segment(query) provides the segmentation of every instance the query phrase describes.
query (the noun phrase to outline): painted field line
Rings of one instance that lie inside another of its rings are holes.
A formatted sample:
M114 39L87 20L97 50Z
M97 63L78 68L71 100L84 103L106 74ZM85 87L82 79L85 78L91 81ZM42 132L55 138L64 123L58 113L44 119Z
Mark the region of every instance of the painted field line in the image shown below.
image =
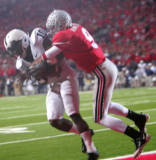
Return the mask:
M32 111L39 110L39 108L42 113L44 108L44 112L46 109L45 107L43 108L44 107L40 108L34 107L26 110L24 110L13 111L5 112L1 112L0 114L4 115L5 114L15 113L19 113L22 112L20 113L24 112L29 111L27 112ZM88 108L84 108L80 109L80 111L84 111L89 110L91 110L89 109L93 107L89 107ZM90 104L92 103L90 103L85 106L88 106ZM23 109L23 108L22 107L22 109Z
M13 111L5 112L1 112L0 115L8 114L12 114L13 112L13 114L17 113L30 112L35 112L36 109L37 111L40 110L36 107L37 108L33 107L35 108L30 108L29 110L29 108L25 110L21 110ZM43 108L42 111L43 113ZM23 109L23 108L22 107L22 109Z
M0 118L0 120L14 119L23 118L37 116L46 115L46 113L39 113L35 114L28 114L19 116L15 116L4 118Z
M11 126L5 126L8 127L19 127L26 126L24 127L29 126L40 125L49 124L49 122L48 121L44 121L42 122L36 122L32 123L22 124ZM146 112L144 111L148 112L152 111L156 111L156 109L152 109L150 110L142 110L139 112ZM91 116L86 116L88 117L82 117L86 120L87 119L93 119L93 117ZM5 128L4 126L3 128Z
M1 128L5 128L12 127L10 128L17 127L21 127L25 126L23 127L32 126L40 125L49 124L48 119L47 121L39 122L29 123L25 124L21 124L12 126L0 127ZM90 119L94 117L91 116L87 116L89 117L84 117L84 119Z
M17 106L15 107L0 107L0 110L4 110L17 109L30 108L29 106Z
M110 130L112 129L106 128L103 129L99 129L94 131L95 132L100 132ZM149 122L145 124L147 125L155 125L156 123L156 121L152 122ZM133 127L134 126L136 125L129 125Z
M127 96L122 96L122 97L114 97L113 100L118 100L118 99L130 99L130 100L138 100L139 99L139 100L143 98L144 99L145 98L145 99L149 99L146 97L155 98L156 97L156 95L153 95L154 93L148 95L147 94L141 95L141 94L133 94L133 96L130 96L130 93L129 96L127 95ZM134 96L137 96L137 97L134 97ZM151 96L152 95L152 96Z
M133 154L128 154L130 155L127 155L115 157L104 159L99 159L102 160L110 160L124 158L133 157ZM141 155L151 154L155 154L156 152L156 150L152 150L154 151L150 151L142 153Z
M0 118L0 120L4 120L13 119L24 118L28 117L39 116L46 115L46 113L35 113L37 114L33 113L35 114L29 114L17 116L15 116L4 118ZM154 109L139 110L135 111L138 112L148 112L155 111L156 109L156 108L152 108ZM80 109L80 111L83 111L92 110L92 107L88 108Z
M13 119L23 118L36 116L40 116L45 115L46 117L46 112L42 113L38 113L34 114L36 113L32 114L29 114L17 116L15 116L4 118L0 118L0 120L4 120ZM91 109L89 108L87 108L85 109L80 110L82 109L79 110L82 111L92 110L92 107Z
M26 107L22 107L21 109L23 109L23 108L27 110L23 110L19 111L21 110L16 111L2 112L1 111L0 115L3 114L1 115L7 114L14 113L18 113L22 112L20 113L28 111L29 112L30 111L34 111L39 109L35 107L32 108L28 107L30 108ZM137 101L130 104L130 102L126 102L122 101L124 102L116 101L117 103L121 103L123 105L128 105L132 106L138 104L143 104L152 102L156 102L156 100L150 101L152 100L146 100L142 101ZM83 108L79 110L82 111L92 110L92 106L93 108L92 103L93 102L88 102L90 103L80 104L80 109L82 105L83 106L87 106L89 105L91 106L87 108ZM43 111L43 108L39 108L42 109ZM13 107L12 109L14 109Z
M127 98L123 97L115 98L114 97L113 101L120 102L123 104L124 105L131 105L140 104L152 102L156 102L156 100L142 100L138 101L138 98L141 99L139 98L143 98L141 97L140 96L136 98L132 97L127 97L128 99L128 103L126 99ZM7 110L22 109L30 109L30 110L37 107L33 106L30 106L32 107L26 106L17 106L15 107L0 107L0 110L4 111ZM79 105L81 106L86 106L91 105L92 107L92 100L90 99L87 100L91 102L86 103L80 102L82 103L84 103ZM131 104L131 98L134 102ZM14 113L16 113L16 111L12 111L13 114ZM122 102L120 100L121 99L122 99L124 98L124 100L123 99ZM156 97L156 96L149 96L152 97ZM119 100L119 101L115 101L117 100L119 99ZM125 100L126 100L126 102L123 101ZM12 112L8 112L9 113L11 113ZM145 97L147 97L146 95ZM7 113L6 111L5 113Z
M140 89L144 89L142 90L133 91L136 92L133 94L138 96L138 92L139 94L140 95L146 95L150 94L151 92L154 93L155 89L155 87L151 88L138 88ZM82 93L82 95L88 93L88 94L92 94L93 93L92 89L91 91L81 91L79 92L81 96ZM126 91L126 89L122 88L124 89L117 89L113 90L116 91L125 90ZM124 94L125 95L129 96L130 94L126 92ZM145 89L149 90L147 92L143 90ZM154 91L153 92L153 90L154 90ZM148 93L149 94L147 94L147 93Z
M18 116L14 116L5 118L0 118L0 120L12 119L21 118L29 117L36 116L46 115L46 112L43 113L31 114ZM85 111L92 110L92 107L88 107L90 108L83 108L79 110L81 111ZM25 111L20 111L23 112L27 112ZM1 113L4 114L6 113ZM20 112L19 110L18 112ZM36 111L36 108L35 109ZM13 113L14 113L14 112L13 111Z
M141 98L148 97L148 95L140 94L138 96L138 93L136 94L137 96L136 98L127 96L125 97L121 97L113 98L112 100L114 101L120 99L129 99L131 102L131 100L135 101L139 100L138 99L140 100ZM10 106L11 107L0 107L0 110L9 110L16 109L31 108L28 106L18 106L14 107ZM89 97L88 101L91 101L91 102L87 103L84 103L82 102L84 101L80 102L84 104L80 104L81 106L85 106L89 104L93 104L92 103L92 99L90 98ZM149 100L144 100L142 101L138 101L138 103L136 101L136 105L137 104L141 102L142 104L144 102L145 103L152 102ZM156 97L154 94L153 96L149 95L151 98L155 98ZM141 97L140 98L141 95L145 95ZM32 106L30 107L34 107L36 106ZM135 94L132 95L135 96ZM135 103L135 102L133 103L134 105ZM152 101L155 102L156 102L156 101ZM120 100L119 102L121 102Z
M36 106L17 106L13 107L9 106L11 107L0 107L0 110L7 110L20 109L24 109L22 108L27 109L28 107L28 109L32 108L36 108ZM88 102L86 103L80 104L81 106L85 106L89 104L92 104L92 102ZM39 107L42 108L44 107ZM43 106L45 106L44 104Z
M29 142L41 140L50 139L62 137L74 135L76 134L71 133L67 133L65 134L61 134L53 136L42 137L27 139L12 141L4 142L0 143L0 146L11 144L23 143L24 142ZM103 132L111 130L109 128L105 128L103 129L93 130L96 132ZM154 122L147 123L147 125L155 125L156 123L156 121Z

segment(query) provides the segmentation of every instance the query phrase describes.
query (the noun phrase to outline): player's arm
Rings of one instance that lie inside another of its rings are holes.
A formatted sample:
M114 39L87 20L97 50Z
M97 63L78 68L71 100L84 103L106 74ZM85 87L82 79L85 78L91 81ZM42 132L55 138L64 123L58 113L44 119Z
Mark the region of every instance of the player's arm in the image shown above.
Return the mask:
M54 65L52 64L57 64L58 61L57 56L61 54L62 52L62 50L55 46L52 46L52 47L48 49L48 50L35 60L34 60L32 64L31 63L32 66L40 63L43 61L46 61L48 63Z
M59 33L55 35L54 36L52 40L53 46L47 50L46 49L45 53L42 54L43 59L46 60L51 60L60 54L65 50L67 49L69 45L69 41L67 37L66 39L67 35L64 33Z
M46 52L42 54L42 58L45 60L52 60L58 55L63 52L62 51L62 50L56 46L52 46L52 47L45 51Z
M31 63L27 61L22 58L18 57L16 61L16 69L22 72L22 73L26 73L31 64Z
M29 77L27 73L28 73L28 70L31 64L31 63L27 61L22 58L18 57L16 61L16 68L19 72L19 73L18 77L23 84L24 80L28 79Z

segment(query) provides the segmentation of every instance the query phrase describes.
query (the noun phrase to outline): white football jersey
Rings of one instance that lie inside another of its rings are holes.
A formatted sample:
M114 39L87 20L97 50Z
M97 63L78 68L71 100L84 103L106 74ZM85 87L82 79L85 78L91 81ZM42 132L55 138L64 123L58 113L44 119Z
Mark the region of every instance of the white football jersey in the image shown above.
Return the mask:
M35 28L32 32L30 36L30 46L32 55L34 60L38 58L40 56L45 52L45 50L43 46L43 43L44 39L47 35L46 31L41 28ZM60 73L59 72L59 77L58 75L54 76L49 75L47 78L48 78L48 83L52 83L61 82L72 77L76 76L74 71L73 70L68 64L64 58L59 62L62 69ZM26 62L20 57L18 57L16 63L16 67L17 69L22 71L25 68L29 67L29 65L27 65L23 62Z
M47 35L46 31L41 28L35 28L32 32L30 38L30 44L32 55L34 60L38 58L38 57L42 55L43 52L44 54L45 49L44 51L43 42L44 39Z
M41 28L35 28L32 32L30 38L30 42L31 50L33 58L34 59L35 59L42 55L45 51L43 45L43 41L44 39L47 35L46 31ZM58 63L61 63L61 67L62 69L60 74L58 75L60 76L50 76L49 74L48 81L49 83L58 82L64 81L65 80L69 78L69 77L73 77L75 76L75 72L71 69L66 61L67 60L60 60L62 61Z

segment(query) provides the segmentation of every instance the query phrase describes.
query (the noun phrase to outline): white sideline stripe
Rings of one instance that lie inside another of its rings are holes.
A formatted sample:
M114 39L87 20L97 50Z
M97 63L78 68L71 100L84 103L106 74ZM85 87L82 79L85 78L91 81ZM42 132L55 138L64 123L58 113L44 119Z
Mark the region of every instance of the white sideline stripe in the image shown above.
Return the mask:
M99 159L102 160L111 160L115 159L124 158L133 157L133 154L128 154L130 155L127 155L115 157L104 159ZM156 153L156 151L154 150L152 151L150 151L142 153L142 155L151 154L152 154Z
M0 120L14 119L19 118L23 118L28 117L37 116L46 115L46 113L40 113L36 114L32 114L26 115L16 116L4 118L0 118ZM136 111L138 112L148 112L155 111L156 109L156 108L152 108L154 109L140 110ZM92 107L88 108L80 109L80 111L91 110L92 110Z
M76 135L72 133L68 133L66 134L61 134L53 136L42 137L36 138L26 139L13 141L5 142L0 143L0 146L10 144L15 144L19 143L28 142L40 140L50 139L55 138L67 136L74 135ZM103 129L93 130L96 132L101 132L111 130L109 128L105 128ZM151 125L156 124L156 121L154 122L147 123L147 125Z

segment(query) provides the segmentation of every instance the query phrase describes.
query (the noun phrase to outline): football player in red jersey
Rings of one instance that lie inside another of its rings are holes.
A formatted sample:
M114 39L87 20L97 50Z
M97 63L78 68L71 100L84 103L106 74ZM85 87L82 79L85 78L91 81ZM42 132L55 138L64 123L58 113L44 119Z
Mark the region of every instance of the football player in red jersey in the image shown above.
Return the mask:
M52 40L53 46L42 54L42 57L39 58L39 60L45 60L49 61L62 52L63 52L65 57L72 60L84 71L91 74L95 75L95 79L96 79L95 83L94 100L95 106L94 111L95 122L99 124L107 127L118 132L123 133L132 138L134 141L136 148L134 155L134 157L138 157L142 151L146 143L150 140L150 136L145 131L145 127L146 123L149 118L148 114L142 114L136 113L128 109L120 104L111 102L114 87L118 72L116 66L110 60L106 58L102 50L94 40L88 31L83 27L81 25L72 23L71 17L66 11L62 10L55 10L47 17L46 28L54 35ZM126 124L121 120L110 115L107 114L110 113L126 117L134 121L134 122L139 129L139 131L131 127Z

